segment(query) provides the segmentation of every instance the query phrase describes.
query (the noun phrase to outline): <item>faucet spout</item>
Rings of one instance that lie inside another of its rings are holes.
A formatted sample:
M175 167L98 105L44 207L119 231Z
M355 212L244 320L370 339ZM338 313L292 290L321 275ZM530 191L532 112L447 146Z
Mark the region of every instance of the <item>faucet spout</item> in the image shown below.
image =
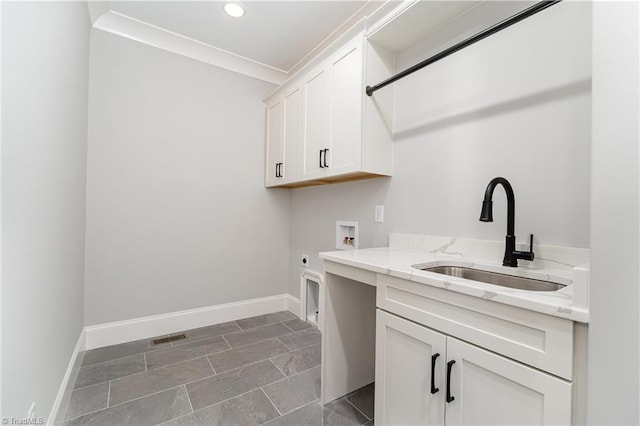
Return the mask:
M503 266L518 267L517 259L533 260L534 256L532 249L532 235L531 238L531 246L529 252L524 252L516 251L515 247L516 243L515 230L515 198L512 186L507 179L500 177L496 177L490 181L485 191L480 218L479 220L483 222L493 222L493 208L492 197L495 189L499 184L504 188L507 198L507 233L505 239L505 252L503 262Z

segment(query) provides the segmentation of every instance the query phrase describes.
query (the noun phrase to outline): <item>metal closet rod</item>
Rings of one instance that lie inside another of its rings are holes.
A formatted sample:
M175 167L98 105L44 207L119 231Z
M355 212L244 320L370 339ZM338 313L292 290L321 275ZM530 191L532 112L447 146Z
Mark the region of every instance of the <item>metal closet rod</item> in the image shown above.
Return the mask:
M533 15L553 5L558 3L563 0L552 0L550 1L541 1L518 13L484 30L479 33L456 44L393 76L374 86L367 86L365 90L368 96L372 96L374 92L421 69L442 59L479 41L508 27Z

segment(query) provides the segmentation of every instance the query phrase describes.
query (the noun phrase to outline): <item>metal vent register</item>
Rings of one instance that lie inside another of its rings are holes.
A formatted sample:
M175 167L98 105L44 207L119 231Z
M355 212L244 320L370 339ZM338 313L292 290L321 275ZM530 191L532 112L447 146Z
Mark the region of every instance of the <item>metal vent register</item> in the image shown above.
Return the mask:
M151 345L153 346L161 344L175 341L185 339L187 335L183 334L179 334L171 336L170 336L151 340Z

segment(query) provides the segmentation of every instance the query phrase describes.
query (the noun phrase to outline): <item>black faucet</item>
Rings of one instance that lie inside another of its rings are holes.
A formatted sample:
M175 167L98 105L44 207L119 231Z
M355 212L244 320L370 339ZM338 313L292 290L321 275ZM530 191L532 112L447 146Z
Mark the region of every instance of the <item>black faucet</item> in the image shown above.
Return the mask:
M534 260L533 245L533 234L530 235L530 248L528 252L523 252L515 250L516 238L514 234L515 210L515 202L513 189L508 181L504 178L500 177L496 177L490 181L486 189L479 221L485 222L493 222L492 207L492 197L495 187L500 183L505 190L507 198L507 230L505 252L503 262L503 266L518 267L518 259L521 259L530 261Z

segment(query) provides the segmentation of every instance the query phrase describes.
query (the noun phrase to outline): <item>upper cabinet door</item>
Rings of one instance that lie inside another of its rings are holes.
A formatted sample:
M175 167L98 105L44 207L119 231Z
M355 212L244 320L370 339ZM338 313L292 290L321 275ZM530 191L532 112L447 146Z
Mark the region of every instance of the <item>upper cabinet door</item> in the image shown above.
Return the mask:
M325 165L327 160L325 156L329 147L328 140L327 117L329 97L328 92L328 76L325 68L320 68L314 70L303 79L304 102L303 108L304 114L304 178L311 177L320 176L326 173L328 169Z
M376 373L375 396L375 423L392 426L413 425L443 425L445 417L444 412L446 346L446 337L442 334L377 309L376 328Z
M284 143L283 164L281 172L284 182L294 181L300 174L300 158L302 131L302 95L300 86L298 84L285 92L284 101Z
M373 123L375 130L366 130L374 136L370 145L364 140L364 83L365 43L364 34L360 33L352 39L332 48L331 52L304 68L304 74L297 75L268 97L269 123L274 122L267 134L267 186L283 186L294 187L380 176L391 176L392 152L391 136L386 131L378 132L377 110L370 114L368 122ZM276 152L269 145L271 140L276 141L275 119L278 114L282 117L281 128L283 141L280 150L280 157L273 161ZM277 100L282 103L278 106L274 105Z
M270 186L278 184L283 155L283 145L284 141L283 124L283 107L281 98L277 98L267 105L267 135L265 173L265 185Z
M461 425L571 425L572 386L569 382L450 337L447 337L447 362L456 361L451 367L451 395L454 399L446 405L446 422L448 426Z
M332 57L328 64L330 77L330 103L329 108L330 126L330 143L327 162L331 174L343 173L360 170L362 163L362 140L363 114L362 109L364 92L363 79L363 44L362 39L356 39Z

